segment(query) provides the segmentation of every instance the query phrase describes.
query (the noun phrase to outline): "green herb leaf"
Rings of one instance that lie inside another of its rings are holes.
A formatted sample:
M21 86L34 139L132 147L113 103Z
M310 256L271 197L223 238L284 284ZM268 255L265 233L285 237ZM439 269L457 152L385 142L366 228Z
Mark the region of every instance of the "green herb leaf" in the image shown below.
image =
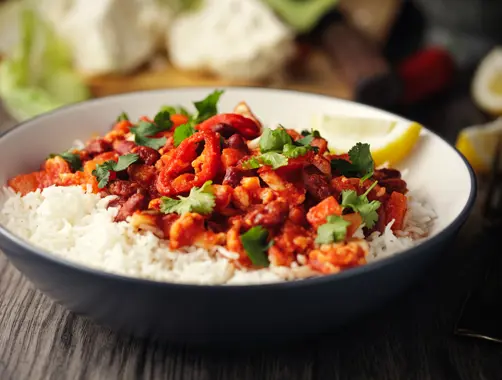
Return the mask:
M328 244L334 242L338 242L344 240L347 232L347 228L351 223L338 216L332 215L327 217L327 222L324 224L318 227L316 240L314 241L318 244Z
M157 127L163 131L165 131L170 130L173 124L170 118L170 113L167 111L163 110L162 112L162 110L156 114L154 118L154 122Z
M378 216L377 209L381 206L381 202L377 201L373 201L369 202L367 196L377 183L376 180L368 189L365 193L360 196L358 196L356 192L352 190L348 190L342 191L342 206L351 208L354 212L358 212L361 216L363 222L367 228L372 228L378 220Z
M195 130L191 122L180 126L176 128L173 135L174 143L176 147L180 145L183 140L191 136L195 133Z
M253 264L257 266L268 267L270 263L268 259L267 250L273 245L273 241L267 242L268 237L269 233L266 229L260 226L255 226L250 229L245 233L240 236L244 249Z
M344 175L348 177L361 177L361 182L371 177L374 172L374 162L370 150L370 145L368 144L358 143L348 151L350 162L346 161L347 160L337 159L331 160L331 165L334 170L338 170Z
M136 162L140 157L136 154L127 154L119 157L118 161L116 162L113 160L109 160L101 164L96 165L96 169L91 173L96 177L98 181L98 188L104 188L108 184L110 177L110 172L118 172L127 169L132 163Z
M150 147L151 148L157 150L164 146L165 145L167 141L166 137L155 138L151 138L135 135L134 141L137 145Z
M63 152L65 153L57 154L51 154L50 153L49 158L53 158L57 156L59 156L65 160L69 164L73 171L81 171L82 169L82 162L79 154L70 152Z
M128 114L125 112L123 112L117 117L116 122L124 121L128 121L130 120Z
M283 155L279 153L275 152L268 152L261 155L253 157L242 163L243 169L253 169L258 168L264 166L271 166L274 170L280 167L284 166L288 164L288 159Z
M165 111L169 112L170 115L177 114L183 115L186 116L191 117L190 113L184 107L180 106L175 106L177 107L171 106L162 106L161 109L161 111Z
M164 127L158 125L157 124L144 121L140 121L136 126L130 128L130 132L134 134L134 141L137 145L146 146L150 147L154 149L158 149L165 145L167 140L165 137L155 138L149 137L166 130L167 129L163 128L167 125L164 120L165 114L161 115L157 114L158 120L162 123Z
M161 201L160 208L161 212L168 214L169 213L176 213L181 215L189 212L193 212L201 214L209 214L213 211L215 204L215 198L213 186L211 181L206 181L201 188L196 187L192 188L188 196L186 197L180 196L176 199L165 197L161 197Z
M292 139L283 127L278 128L273 130L269 128L264 128L262 135L260 138L259 143L261 153L264 153L272 151L283 151L283 147L288 144L292 144L293 143Z
M193 120L195 124L198 124L217 114L218 110L217 105L221 96L225 92L221 90L215 90L204 99L200 101L194 103L197 113Z
M280 167L284 166L288 164L288 159L283 155L279 153L273 152L268 152L259 156L264 165L271 166L274 170Z
M243 162L242 165L243 168L249 170L258 168L264 165L261 163L259 157L261 156L256 156L258 157L253 157Z
M304 136L303 138L296 141L295 142L296 145L309 146L315 137L316 138L321 138L320 133L316 130L312 129L310 132L306 130L305 130L301 132L302 136Z
M309 151L311 147L307 146L297 146L290 144L285 144L283 148L283 155L289 158L294 158L305 155Z
M112 166L112 170L116 172L119 172L124 170L128 168L128 167L139 159L139 156L136 154L127 154L119 157L117 162L111 160Z

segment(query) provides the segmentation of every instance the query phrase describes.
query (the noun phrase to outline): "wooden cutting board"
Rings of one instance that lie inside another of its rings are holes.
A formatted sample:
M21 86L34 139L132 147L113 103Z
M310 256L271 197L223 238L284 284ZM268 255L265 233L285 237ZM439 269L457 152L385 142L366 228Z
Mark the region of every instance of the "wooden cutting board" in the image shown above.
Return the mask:
M226 86L241 86L264 87L287 89L323 94L343 98L351 98L352 92L344 82L342 78L321 52L311 50L307 59L290 67L271 81L265 82L233 81L225 80L200 73L187 72L176 69L165 58L163 62L153 63L150 67L144 68L136 73L129 75L112 75L88 78L87 82L94 96L99 97L120 93L142 90L196 86L209 86L213 87Z

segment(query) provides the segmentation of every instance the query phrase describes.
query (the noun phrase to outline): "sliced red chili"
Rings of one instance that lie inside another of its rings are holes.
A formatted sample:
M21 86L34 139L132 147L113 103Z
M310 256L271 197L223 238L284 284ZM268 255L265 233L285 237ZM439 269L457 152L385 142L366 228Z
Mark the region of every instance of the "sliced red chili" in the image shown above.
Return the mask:
M230 125L237 130L239 134L240 134L247 139L254 139L260 135L260 128L258 124L253 120L244 116L237 114L231 113L226 114L219 114L212 117L203 122L196 127L200 131L212 131L215 126L219 124L226 124Z
M166 165L159 175L156 184L157 191L162 195L170 196L188 192L194 186L199 187L203 185L206 181L211 180L216 176L221 165L220 139L216 133L208 131L202 131L194 134L181 142L181 143L176 149L171 160ZM197 159L196 148L198 142L205 142L204 148L200 156ZM196 159L198 165L193 165L196 173L183 173L191 164Z

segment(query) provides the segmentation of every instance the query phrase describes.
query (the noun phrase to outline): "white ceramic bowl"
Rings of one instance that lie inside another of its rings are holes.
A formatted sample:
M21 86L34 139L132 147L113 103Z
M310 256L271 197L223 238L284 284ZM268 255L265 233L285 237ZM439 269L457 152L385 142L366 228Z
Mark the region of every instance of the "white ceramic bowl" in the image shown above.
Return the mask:
M340 324L401 292L425 271L441 250L456 234L472 207L476 191L475 180L469 165L457 151L434 133L424 129L419 142L413 152L398 168L408 170L407 181L410 189L421 193L438 214L428 241L398 255L335 275L289 283L233 287L180 285L128 278L91 269L55 257L22 241L0 226L0 247L18 268L46 293L72 310L86 314L112 327L142 335L150 335L182 341L212 342L246 338L255 339L271 333L285 337L293 331L298 335L321 331L329 325ZM5 184L7 179L19 173L35 170L49 153L67 150L75 139L87 140L92 133L101 134L108 130L119 113L126 111L134 120L143 115L154 115L163 104L191 106L192 101L204 98L212 88L185 88L126 94L93 100L60 109L21 124L0 138L0 184ZM220 112L230 111L240 101L245 100L264 123L280 123L285 126L309 128L313 114L325 113L395 119L399 117L364 105L317 95L277 90L249 88L227 88L220 102ZM244 323L263 334L249 333L244 337L241 327ZM298 327L299 322L315 317L316 325ZM298 307L296 300L303 302L307 307ZM334 303L325 302L329 297ZM265 306L267 313L260 312Z

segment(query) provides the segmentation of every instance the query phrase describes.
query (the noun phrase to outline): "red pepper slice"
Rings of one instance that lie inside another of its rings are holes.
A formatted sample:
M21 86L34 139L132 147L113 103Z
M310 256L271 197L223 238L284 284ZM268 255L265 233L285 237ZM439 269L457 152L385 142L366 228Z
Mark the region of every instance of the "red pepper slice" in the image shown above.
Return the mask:
M212 117L199 124L196 128L200 131L211 131L214 126L218 124L226 124L230 125L234 128L245 138L249 140L258 137L260 134L260 128L258 124L253 120L239 114L231 113L226 114L219 114Z
M216 176L221 165L221 156L219 135L214 132L206 131L200 131L182 141L175 151L172 158L160 173L156 183L156 189L162 195L170 196L188 192L191 188L202 186L206 181L211 180ZM194 165L195 173L183 173L187 168L188 164L197 159L199 165ZM197 143L204 141L205 145L200 157L197 158L196 151Z

